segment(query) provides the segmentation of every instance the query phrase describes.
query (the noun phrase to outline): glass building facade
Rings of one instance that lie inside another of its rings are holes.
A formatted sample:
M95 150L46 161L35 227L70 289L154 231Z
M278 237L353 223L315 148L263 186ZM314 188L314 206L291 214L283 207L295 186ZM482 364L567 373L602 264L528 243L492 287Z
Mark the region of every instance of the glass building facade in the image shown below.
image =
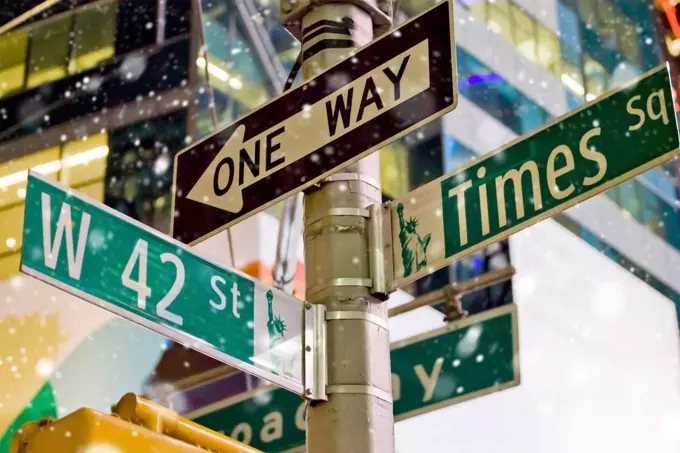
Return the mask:
M628 0L611 1L561 0L557 3L559 34L554 32L509 0L480 1L472 0L457 0L492 32L513 43L518 53L559 79L566 89L567 104L570 109L576 108L660 64L662 60L658 53L658 42L654 38L654 19L649 2ZM459 47L458 60L461 93L518 135L526 133L553 119L552 115L522 93L500 74L495 73ZM680 216L676 184L677 164L671 163L652 170L607 192L606 195L632 217L676 248L680 248Z
M190 16L189 0L167 0L162 11L155 0L108 0L56 5L0 37L0 280L18 273L27 170L32 168L163 231L168 231L173 155L186 144L191 97L189 92Z
M216 124L227 124L279 94L301 46L280 26L279 3L272 0L203 0L201 17L190 0L76 1L70 9L60 4L0 37L0 226L0 279L17 271L26 168L37 168L164 232L170 223L170 191L174 153L213 130ZM511 0L455 0L477 21L514 47L523 64L536 66L563 86L568 108L575 108L660 63L650 10L643 0L558 0L555 25ZM516 135L527 134L556 116L512 82L510 75L498 72L472 52L459 45L457 55L460 94ZM381 150L381 175L385 199L397 197L433 179L477 154L433 124ZM676 248L680 248L680 221L671 167L655 169L606 193L625 212ZM455 279L463 279L510 263L506 245L469 258L416 284L412 291L424 292ZM398 20L404 20L431 5L429 1L405 0L399 3Z

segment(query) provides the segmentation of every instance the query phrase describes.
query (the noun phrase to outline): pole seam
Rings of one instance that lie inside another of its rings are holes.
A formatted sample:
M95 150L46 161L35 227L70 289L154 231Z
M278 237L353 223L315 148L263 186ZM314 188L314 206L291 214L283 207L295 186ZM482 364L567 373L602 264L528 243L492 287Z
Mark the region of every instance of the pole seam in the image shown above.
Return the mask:
M389 329L389 323L378 316L372 313L361 311L330 311L326 313L326 321L343 320L361 320L369 322L384 329Z
M327 386L327 394L367 394L373 396L390 404L393 404L393 399L390 393L371 385L355 384L338 384Z

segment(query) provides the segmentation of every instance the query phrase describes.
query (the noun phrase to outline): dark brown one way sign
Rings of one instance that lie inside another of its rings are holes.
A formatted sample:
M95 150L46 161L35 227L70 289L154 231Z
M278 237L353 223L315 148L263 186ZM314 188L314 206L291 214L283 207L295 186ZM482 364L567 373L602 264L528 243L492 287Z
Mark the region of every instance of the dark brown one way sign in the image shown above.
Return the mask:
M175 182L173 236L184 243L196 243L319 181L325 177L453 109L457 102L454 33L451 1L447 0L360 49L354 55L300 86L287 92L250 114L178 154L174 169Z

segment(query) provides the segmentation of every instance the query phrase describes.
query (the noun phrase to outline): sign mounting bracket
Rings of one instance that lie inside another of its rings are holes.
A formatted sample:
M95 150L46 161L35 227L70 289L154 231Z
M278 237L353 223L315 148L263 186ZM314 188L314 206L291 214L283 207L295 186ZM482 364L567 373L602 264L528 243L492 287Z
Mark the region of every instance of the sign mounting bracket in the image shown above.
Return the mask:
M326 330L326 307L321 304L313 304L305 302L304 319L304 323L303 360L304 364L303 369L304 397L309 400L316 401L327 401L327 353Z
M388 299L389 293L393 290L394 278L392 243L391 216L390 218L389 204L377 204L369 206L368 231L368 242L370 274L372 281L371 292L374 297L384 301Z

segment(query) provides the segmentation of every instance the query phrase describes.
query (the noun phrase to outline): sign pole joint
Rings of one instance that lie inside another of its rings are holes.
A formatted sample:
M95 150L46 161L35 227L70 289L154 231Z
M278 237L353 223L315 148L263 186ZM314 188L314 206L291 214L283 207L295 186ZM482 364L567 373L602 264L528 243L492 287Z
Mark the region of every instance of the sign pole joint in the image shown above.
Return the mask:
M454 285L449 285L444 289L445 303L445 313L444 322L452 322L468 317L469 312L463 308L462 301L463 293L457 289Z
M280 5L281 21L285 28L299 41L303 41L304 30L302 26L302 18L314 8L320 5L326 4L337 3L337 0L282 0ZM389 30L392 24L393 8L393 0L351 0L346 2L355 5L363 10L370 15L373 23L373 30L369 30L371 34L377 36L381 35ZM346 24L348 29L352 30L357 25L353 22L339 21L340 24Z
M392 250L392 236L390 210L388 204L375 204L369 206L368 237L368 246L370 273L372 281L371 293L376 298L383 301L387 300L394 284L394 272L392 259L393 255Z

